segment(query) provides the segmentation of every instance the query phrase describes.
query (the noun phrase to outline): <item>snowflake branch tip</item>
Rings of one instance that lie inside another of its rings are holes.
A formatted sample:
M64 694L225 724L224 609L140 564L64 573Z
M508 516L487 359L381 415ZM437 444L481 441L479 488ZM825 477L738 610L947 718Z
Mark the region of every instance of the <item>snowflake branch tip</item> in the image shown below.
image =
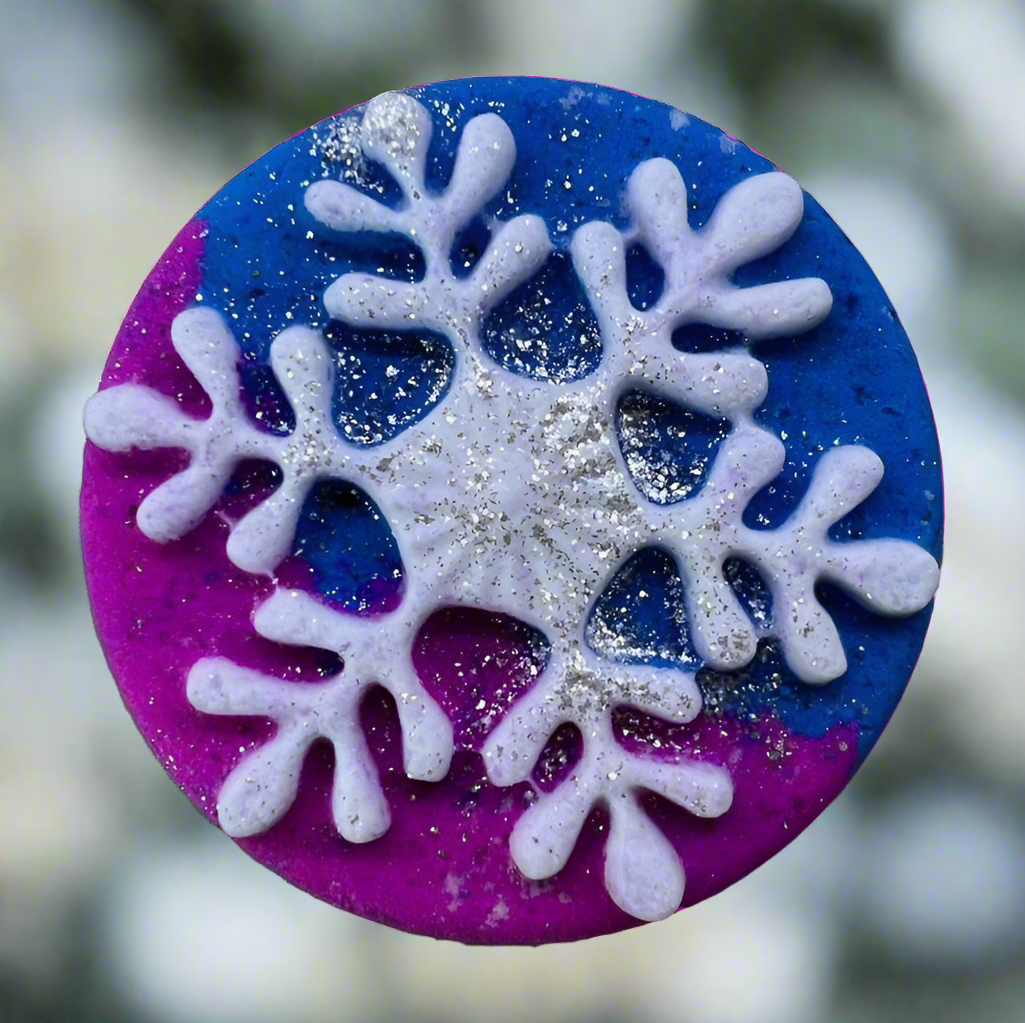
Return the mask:
M403 739L403 765L406 775L411 779L430 782L441 781L448 773L454 751L454 729L451 721L439 705L426 694L418 680L410 679L410 684L402 686L388 686L396 701Z
M409 197L414 190L423 187L425 163L433 130L430 114L418 101L403 93L389 92L376 97L368 102L361 126L362 147L365 154L383 164Z
M674 255L685 251L693 233L688 223L689 200L686 185L677 167L667 158L655 158L641 163L634 169L627 183L626 204L636 230L655 255L667 265L675 262Z
M846 672L848 664L842 641L834 621L816 596L813 582L801 580L794 584L771 587L779 608L775 629L788 666L801 681L808 685L825 685L840 677Z
M553 248L546 226L540 217L524 215L500 224L483 257L474 268L467 288L471 302L477 306L479 316L483 316L518 286L532 276L547 259Z
M794 179L780 171L749 176L727 191L717 204L711 216L700 232L702 245L706 251L706 267L713 273L730 273L738 267L775 251L793 235L802 220L804 209L803 190Z
M414 329L419 326L427 326L428 322L424 315L429 307L429 297L422 287L364 273L343 274L327 288L323 296L324 304L331 317L353 326L373 326L379 329Z
M336 231L343 232L367 231L387 233L401 231L401 220L397 212L341 182L326 179L311 184L304 195L304 203L308 211L315 219Z
M543 880L553 876L563 869L569 860L587 818L600 796L600 789L590 781L586 764L553 792L543 794L527 809L514 826L510 839L510 854L518 870L531 880Z
M904 617L921 611L932 600L938 586L940 571L937 561L926 551L914 543L890 539L880 539L833 545L823 577L841 587L866 608L882 615Z
M345 623L354 616L337 614L309 594L299 590L278 588L253 613L253 627L259 635L272 641L288 645L307 646L340 653L344 649L346 638Z
M196 462L180 473L163 482L140 503L135 521L144 535L158 543L166 543L181 538L198 525L221 496L231 474L231 464L212 465Z
M272 740L254 751L240 761L226 779L218 794L217 804L218 822L225 833L234 838L250 837L267 830L280 820L295 801L302 766L311 741L299 728L282 728Z
M511 173L516 154L516 148L512 133L502 118L492 112L473 117L463 130L449 184L442 200L456 230L466 225L502 187Z
M622 234L609 223L593 221L578 228L571 239L570 252L575 270L597 314L606 324L616 323L623 318L626 301L626 245Z
M230 560L237 566L247 572L258 575L268 575L289 554L305 499L313 483L312 479L285 473L285 478L275 491L233 525L226 544L226 551Z
M823 533L841 518L860 504L876 489L884 474L884 467L880 457L868 448L860 445L845 445L827 450L817 463L805 496L800 505L798 516L801 522Z
M685 888L685 876L683 866L676 852L665 836L638 804L634 793L623 791L610 806L610 829L605 851L605 882L608 893L617 906L633 917L650 922L664 919L680 908Z
M510 709L494 729L489 733L482 749L486 771L491 782L501 787L517 784L528 778L550 737L564 718L565 713L551 697L547 687L537 686Z
M227 412L235 412L240 406L238 365L241 360L241 351L234 337L219 313L208 307L198 306L180 312L172 322L171 331L172 342L176 350L216 407Z
M744 288L722 287L709 295L701 319L721 328L743 332L747 341L758 341L806 332L818 325L826 318L832 307L832 295L825 282L817 277L774 283Z
M720 520L739 521L746 505L757 492L777 477L785 464L786 452L782 441L768 430L748 422L736 427L723 442L719 454L706 480L706 492L711 505L710 511Z
M358 711L344 716L339 715L330 720L322 732L334 745L336 763L332 786L332 815L336 828L343 838L354 843L365 843L377 839L387 831L391 822L390 811L378 778L378 773L359 722Z
M709 819L723 815L732 806L733 792L732 780L727 770L719 765L694 761L667 763L637 757L630 761L629 779L634 785L655 792L698 817Z
M137 384L121 384L101 391L91 397L86 404L83 417L83 424L87 438L103 450L122 452L135 448L145 450L164 448L191 448L193 437L193 421L183 414L177 401Z
M707 666L717 671L731 671L747 666L757 653L758 634L730 584L722 574L720 565L711 571L704 565L694 566L692 558L688 561L678 558L682 563L682 574L685 581L685 600L692 641L697 652Z

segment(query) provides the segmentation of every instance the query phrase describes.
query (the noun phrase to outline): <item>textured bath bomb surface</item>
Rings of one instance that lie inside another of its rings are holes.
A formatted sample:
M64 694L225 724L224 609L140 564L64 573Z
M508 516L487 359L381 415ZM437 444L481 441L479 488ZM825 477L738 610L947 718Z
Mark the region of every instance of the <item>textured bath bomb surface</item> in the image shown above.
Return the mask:
M912 348L880 284L838 227L791 178L726 133L663 104L600 86L515 78L449 81L384 95L295 135L233 179L176 236L142 287L123 324L87 413L81 535L97 631L126 706L151 749L196 807L259 861L321 900L400 929L477 944L576 940L663 918L732 884L796 837L848 783L896 707L921 649L938 580L943 488L932 414Z

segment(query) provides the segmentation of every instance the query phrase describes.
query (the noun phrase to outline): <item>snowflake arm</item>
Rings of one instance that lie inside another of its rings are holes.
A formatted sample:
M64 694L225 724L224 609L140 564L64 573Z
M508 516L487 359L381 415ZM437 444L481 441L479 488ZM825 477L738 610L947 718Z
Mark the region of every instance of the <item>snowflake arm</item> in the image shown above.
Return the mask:
M678 169L668 160L658 158L639 164L628 181L627 204L634 226L626 237L609 224L591 222L575 233L570 249L578 275L590 295L605 332L614 335L629 325L643 323L647 333L670 333L683 324L699 322L727 329L743 330L750 341L807 331L821 322L831 310L832 296L825 282L815 277L738 289L728 279L735 269L779 247L796 230L803 213L803 193L794 180L779 172L756 175L736 185L723 196L706 226L694 231L687 222L688 192ZM643 313L631 304L626 291L625 253L631 241L641 241L663 268L666 280L662 295L652 308Z
M288 682L244 669L223 658L203 659L191 669L186 687L190 704L204 713L269 717L279 727L273 739L246 755L229 774L218 795L217 812L221 828L233 838L247 837L268 830L282 817L295 800L302 766L312 742L325 737L335 745L336 763L352 769L336 770L332 803L336 827L345 838L354 842L371 841L385 832L389 823L388 813L363 735L350 724L356 719L363 689L336 681L313 685Z
M819 581L834 582L877 615L906 616L921 610L931 599L939 582L939 565L929 553L914 543L892 539L834 542L827 532L846 513L861 503L878 486L883 474L882 461L866 447L852 445L831 449L819 460L804 499L785 524L773 531L742 530L739 546L761 572L771 590L776 611L774 630L779 637L789 666L807 684L823 684L842 675L848 665L836 627L814 593Z
M627 207L634 223L626 235L608 223L590 222L574 232L570 255L601 326L606 352L606 372L611 379L635 380L649 385L651 390L694 409L734 421L751 413L764 398L767 387L764 365L741 350L708 354L677 352L668 344L675 328L694 321L744 331L748 341L805 331L822 321L831 309L832 297L825 282L811 278L745 288L732 286L728 275L739 266L773 250L794 233L803 213L803 193L793 180L781 173L760 174L733 187L721 198L709 222L698 231L688 225L686 187L676 167L666 159L654 159L638 165L628 182ZM627 291L626 251L635 240L643 244L664 270L665 284L658 302L646 312L633 307Z
M514 826L509 849L519 871L535 881L553 876L566 865L589 813L598 805L606 805L612 822L606 850L606 887L617 906L643 920L661 919L678 909L684 890L684 871L673 848L637 803L638 792L649 789L700 816L715 817L726 811L732 799L732 784L725 768L691 761L655 762L630 752L616 741L611 724L613 709L627 705L666 720L688 723L700 710L701 698L693 676L676 670L599 661L595 654L578 650L568 657L555 650L537 685L513 705L485 741L483 755L491 783L506 786L529 779L549 738L566 721L577 726L583 739L583 752L572 773L551 792L535 792L536 799Z
M720 671L737 669L749 663L756 653L758 633L726 578L722 566L736 550L735 536L745 508L753 496L779 474L786 456L781 440L749 420L741 422L724 440L698 496L665 509L649 512L661 520L665 547L674 555L684 582L685 604L695 650L708 666Z
M433 127L430 116L422 105L402 94L393 93L377 97L368 104L361 126L361 147L365 155L383 164L401 189L407 204L421 199L423 194L424 170ZM306 209L319 221L338 231L392 231L404 233L405 221L400 211L390 209L341 182L324 180L310 185L305 196Z
M429 112L412 97L399 93L384 93L368 103L361 127L363 153L383 164L404 194L404 207L395 211L339 182L324 180L308 186L304 202L313 216L328 226L341 231L386 230L402 232L423 247L425 257L431 265L445 261L458 231L468 224L507 181L517 153L514 140L506 123L492 112L473 117L463 130L448 187L439 197L428 194L424 171L432 128Z
M704 322L712 326L743 331L751 341L807 331L825 319L833 303L829 288L821 279L813 278L762 285L752 288L737 288L729 282L729 275L739 267L777 249L793 234L803 217L803 193L793 178L779 172L755 175L734 186L722 197L707 224L695 232L687 223L688 200L686 186L675 164L661 158L642 162L632 174L627 186L627 203L639 237L666 270L665 290L648 317L664 322L669 330L690 322Z
M160 543L176 539L195 526L219 497L239 458L236 449L258 458L263 450L262 436L248 422L241 405L236 365L242 354L220 317L211 310L197 309L178 316L172 325L172 344L212 401L212 414L205 420L195 420L185 415L174 401L137 384L122 384L100 392L88 401L83 419L88 439L107 450L120 451L172 447L186 450L192 455L188 469L155 489L139 506L137 522L144 534Z
M302 765L312 743L321 737L334 745L336 761L332 793L332 815L339 833L350 842L367 842L381 836L390 826L390 814L359 719L359 707L370 686L380 683L393 693L398 707L406 773L417 780L440 781L447 773L453 751L452 724L422 687L410 664L408 673L387 666L380 674L364 662L378 659L393 640L376 621L338 614L298 591L277 591L255 612L254 626L260 635L277 642L345 652L345 663L340 673L325 683L296 683L268 676L239 666L223 658L204 658L193 667L187 682L187 699L197 710L211 714L267 717L277 724L277 733L270 741L248 753L229 774L218 795L218 819L224 831L235 838L261 833L274 825L294 803Z
M259 431L250 421L240 401L239 348L221 315L210 308L196 307L180 313L172 323L172 343L211 400L212 412L206 420L187 417L171 399L134 384L119 385L97 393L85 407L86 435L99 446L114 451L175 447L190 452L189 466L156 488L140 505L136 521L144 534L159 543L177 539L196 526L220 497L236 466L244 459L265 459L280 466L282 484L263 502L232 526L226 552L236 566L253 573L268 573L288 554L303 502L314 483L325 476L345 474L351 454L334 429L331 414L333 361L321 334L306 327L293 327L281 332L271 344L270 363L296 416L297 428L286 438Z
M696 815L713 818L726 812L732 801L732 783L724 767L690 761L656 762L629 753L614 740L609 715L581 724L585 752L569 776L550 793L541 793L517 822L510 838L510 851L517 868L527 877L538 881L554 875L566 865L588 815L597 805L605 805L610 817L610 831L605 853L605 883L612 900L628 914L646 920L659 920L678 910L684 891L684 869L674 849L638 804L638 794L645 790L654 791Z
M779 474L784 456L783 444L772 435L751 423L736 428L726 439L701 494L662 511L664 543L675 557L684 581L685 600L694 648L709 666L720 671L738 670L752 660L759 636L777 636L789 666L801 681L820 686L844 674L847 664L840 636L814 591L820 581L834 582L874 613L905 617L922 609L932 597L938 583L939 567L930 554L914 543L890 539L834 542L827 531L874 490L882 477L882 461L867 448L853 445L832 449L820 459L803 500L787 521L774 530L756 530L743 525L743 513L752 496ZM731 556L750 562L765 580L773 597L774 614L771 626L756 626L746 613L725 576L724 564Z
M431 328L456 340L477 329L486 311L541 267L552 248L543 220L527 214L497 225L487 249L467 279L455 278L448 259L457 233L474 219L508 179L516 156L515 142L506 123L493 112L472 117L463 130L448 187L441 195L429 195L424 175L432 121L423 106L407 95L392 93L369 102L361 127L364 152L384 165L403 191L404 203L398 211L387 208L338 181L320 181L309 186L305 198L307 208L320 223L339 231L387 231L404 234L422 249L427 269L423 281L408 283L362 273L343 274L326 290L323 302L332 316L346 323L396 329Z

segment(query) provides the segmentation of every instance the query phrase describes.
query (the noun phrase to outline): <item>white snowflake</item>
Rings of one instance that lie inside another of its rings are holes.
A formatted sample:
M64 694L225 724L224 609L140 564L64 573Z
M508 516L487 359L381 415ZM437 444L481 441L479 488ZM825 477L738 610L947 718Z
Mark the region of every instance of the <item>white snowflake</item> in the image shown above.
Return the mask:
M407 756L419 749L436 773L451 755L451 734L414 678L410 650L419 627L438 607L463 604L506 613L545 633L552 651L536 685L507 711L482 748L489 779L498 786L528 780L553 731L568 721L583 734L584 753L562 785L538 798L517 823L510 843L514 863L530 878L550 877L564 865L592 806L606 804L611 820L605 883L616 904L642 920L673 913L682 899L685 875L676 855L637 803L637 793L652 789L698 815L717 816L729 808L733 788L726 768L679 758L673 762L628 754L612 735L612 712L625 705L673 722L693 721L702 703L693 675L673 668L628 665L601 658L585 641L593 604L626 560L646 545L670 551L683 579L691 637L705 664L719 671L748 665L762 636L776 636L795 675L809 684L825 684L846 670L842 642L814 592L818 581L836 582L876 613L906 615L925 607L936 587L938 568L929 554L911 543L885 539L837 544L828 538L829 527L875 489L883 470L879 458L862 446L837 447L821 458L799 509L777 530L752 530L742 522L746 505L782 470L784 443L752 418L768 389L765 366L742 348L707 354L680 353L669 343L673 330L692 321L740 331L750 340L797 334L822 322L832 305L827 284L811 278L737 289L729 281L734 269L780 247L804 215L802 190L781 172L752 176L728 191L700 231L689 228L687 189L675 165L659 158L639 164L628 182L629 234L597 221L580 227L570 243L573 263L601 326L603 356L596 371L561 385L514 376L487 356L479 338L486 313L543 265L552 248L543 220L530 215L492 224L490 244L467 278L455 277L448 258L457 234L505 184L516 158L512 133L495 113L472 118L462 133L449 186L440 196L428 194L423 176L432 120L416 100L391 93L368 104L361 128L363 152L385 166L402 189L404 202L394 210L337 181L318 181L306 193L307 208L330 229L400 232L421 248L427 270L415 284L367 274L345 273L323 296L330 316L354 327L438 330L452 343L454 359L448 391L419 423L372 449L346 444L332 423L333 360L320 332L291 327L273 339L269 360L297 417L291 436L275 437L255 429L239 403L238 348L223 320L211 309L187 309L173 322L172 341L213 402L213 415L200 422L183 415L172 401L134 384L110 388L91 399L86 418L89 437L105 449L180 447L191 453L189 468L154 491L139 507L139 528L158 542L184 534L215 503L238 460L263 457L280 465L284 481L271 497L233 526L227 546L230 559L250 572L270 572L290 550L301 505L315 481L330 477L358 483L377 504L391 526L408 573L400 607L374 620L332 614L298 595L277 594L269 606L291 606L330 626L314 643L344 653L344 674L318 688L260 679L225 662L202 662L191 674L189 695L204 710L228 705L280 720L280 736L236 767L220 797L222 824L235 835L270 826L289 805L306 743L302 722L348 751L344 763L363 799L360 834L370 839L388 824L378 790L368 783L369 753L351 738L360 687L373 680L415 697L430 723L421 743L403 721ZM618 402L638 388L730 423L703 485L693 497L667 506L650 502L632 479L613 426ZM626 249L639 242L665 270L664 294L646 311L632 307L626 290ZM724 575L730 557L753 563L772 591L773 621L751 621ZM281 642L308 643L312 636L293 612L273 634ZM335 819L344 835L354 834L344 797Z

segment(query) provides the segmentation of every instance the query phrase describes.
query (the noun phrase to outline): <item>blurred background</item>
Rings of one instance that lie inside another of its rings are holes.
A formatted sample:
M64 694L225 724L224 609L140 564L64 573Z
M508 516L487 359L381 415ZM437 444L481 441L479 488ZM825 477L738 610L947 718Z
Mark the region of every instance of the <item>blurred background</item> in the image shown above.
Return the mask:
M696 1023L1025 1021L1025 663L1025 531L1025 5L1019 0L526 0L485 3L463 0L0 0L0 1023L239 1023L366 1020L692 1021ZM77 551L76 504L82 441L80 413L131 298L174 232L231 176L286 136L383 90L442 78L507 72L597 81L664 100L736 135L796 176L849 233L883 281L915 344L933 398L945 455L948 525L945 575L922 663L880 746L844 796L786 852L726 893L664 923L574 946L540 949L474 949L394 933L321 905L254 864L196 814L149 755L120 705L91 630Z

